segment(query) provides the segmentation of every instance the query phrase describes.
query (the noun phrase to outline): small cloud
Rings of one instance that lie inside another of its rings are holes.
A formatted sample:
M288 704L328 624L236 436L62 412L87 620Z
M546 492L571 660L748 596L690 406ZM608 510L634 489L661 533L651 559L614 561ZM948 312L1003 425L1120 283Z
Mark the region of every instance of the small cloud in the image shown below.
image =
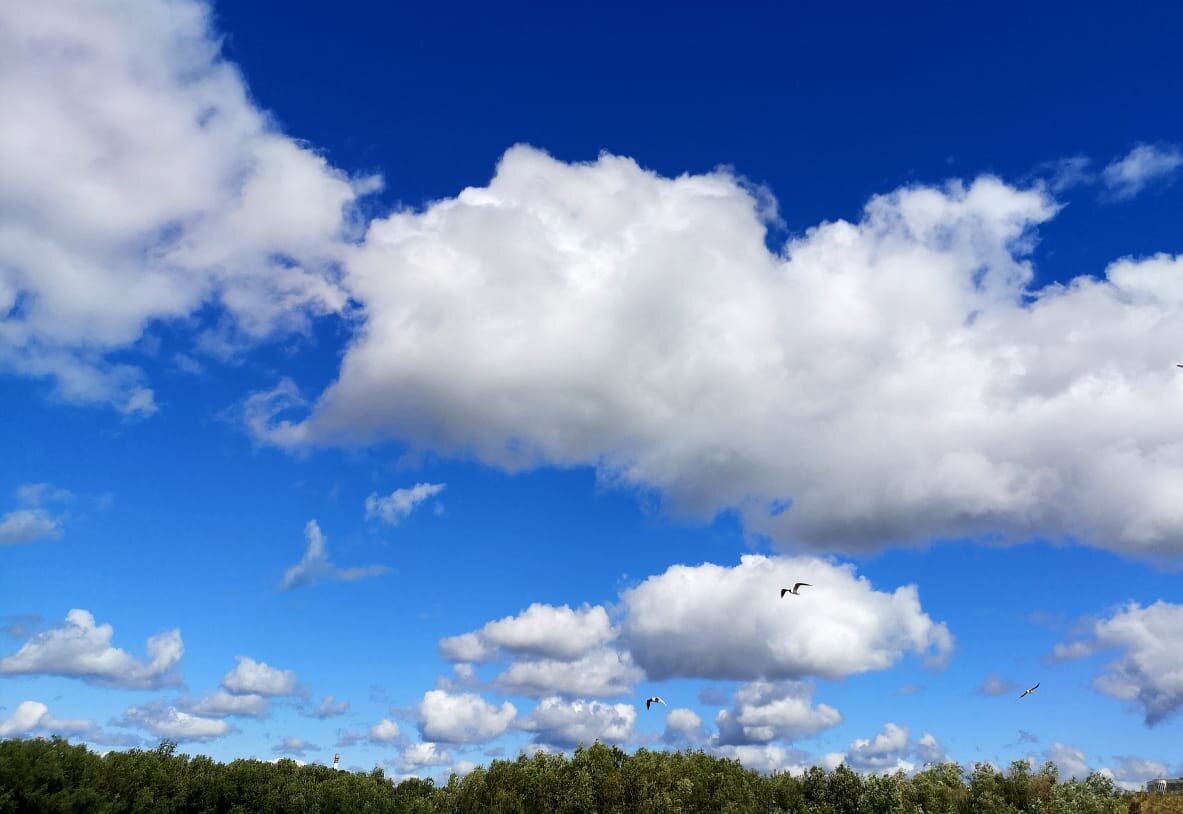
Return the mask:
M226 690L237 695L283 696L292 694L296 691L297 679L294 671L274 668L263 662L258 662L248 657L238 656L236 667L223 678L222 685Z
M718 728L718 743L725 745L744 745L768 743L774 740L793 740L812 735L838 725L843 719L838 710L825 704L812 705L812 685L801 681L754 681L737 689L732 707L718 712L715 721Z
M440 749L438 744L430 742L421 742L411 744L404 749L396 764L399 769L404 772L413 772L421 768L448 765L454 762L453 756L445 750Z
M146 645L148 661L139 661L124 650L110 646L114 631L110 624L97 624L93 615L86 610L72 609L61 626L38 634L25 643L17 652L0 660L0 674L15 675L55 675L80 678L88 683L132 689L152 689L179 682L174 670L185 652L179 630L166 631L149 638Z
M723 687L715 686L706 686L698 694L699 703L708 706L726 706L729 702L729 697L727 692Z
M396 490L387 497L379 497L375 492L366 498L365 505L367 519L379 519L391 525L396 525L408 517L419 504L440 493L446 488L446 484L419 483L410 488Z
M908 728L890 722L885 724L883 731L869 739L857 739L852 742L845 756L845 761L850 767L862 772L889 773L899 770L910 771L915 766L905 759L911 750ZM922 745L923 754L930 755L944 752L929 734L928 739Z
M1048 188L1054 193L1059 193L1066 190L1095 183L1097 177L1096 172L1092 170L1092 160L1084 155L1076 155L1044 163L1036 173L1041 177L1045 177Z
M205 368L198 360L191 356L183 353L175 353L172 359L172 369L179 373L194 376L198 376L205 373Z
M665 715L665 730L661 738L667 745L680 746L701 743L706 739L706 731L700 716L689 708L673 708Z
M313 717L324 719L339 716L345 714L348 710L350 704L346 701L336 701L333 695L326 695L313 713Z
M368 733L368 739L374 743L393 743L399 741L402 736L399 726L395 722L384 718L376 724L371 727Z
M441 690L432 690L425 693L418 709L419 730L423 740L441 743L451 743L482 744L495 739L506 732L517 716L517 708L507 701L498 707L471 693L451 693Z
M1169 183L1179 168L1183 166L1183 150L1174 145L1160 145L1138 144L1125 156L1112 162L1103 169L1101 177L1110 198L1117 201L1131 199L1155 182Z
M910 683L904 685L897 689L896 694L900 696L909 696L914 695L926 689L925 685L916 683Z
M348 568L340 568L331 563L327 554L325 537L315 520L310 520L305 527L306 547L304 555L298 563L288 568L281 583L281 589L286 590L307 585L317 581L352 581L388 573L391 569L382 565Z
M41 509L17 509L0 517L0 544L22 544L44 539L58 539L61 534L61 526L57 519Z
M627 742L633 738L637 709L631 704L608 704L597 701L565 701L557 697L549 697L543 699L532 712L518 722L518 728L533 733L534 743L565 748L597 741L618 744Z
M352 731L347 731L339 735L336 745L339 748L345 748L353 746L362 740L364 736L358 732Z
M48 483L28 483L18 487L17 496L21 503L28 506L41 506L53 503L68 503L73 501L75 496L68 490L56 487Z
M216 718L233 717L247 717L262 718L268 714L268 703L266 698L258 694L232 694L224 690L219 690L211 695L198 699L184 699L178 702L178 706L185 711L199 716Z
M979 686L977 690L979 694L992 697L1011 694L1019 686L1012 681L1004 679L996 675L991 674L986 677Z
M0 631L11 638L24 638L29 635L41 625L43 618L38 614L18 614L13 616L3 617L4 623L0 625Z
M223 720L204 717L190 714L158 701L144 706L129 706L121 719L115 722L117 725L144 729L161 738L166 738L178 741L207 741L221 737L231 732L231 727Z
M40 702L28 700L20 703L14 712L7 720L0 722L0 738L40 735L65 735L84 736L95 731L96 727L91 720L62 720L51 716L47 706Z
M283 738L282 743L272 748L273 752L280 755L294 755L302 757L309 751L313 751L319 749L319 747L294 736L288 736Z
M62 524L66 517L62 507L75 501L75 495L69 491L47 483L27 483L20 486L16 492L18 507L0 517L0 544L23 544L45 539L56 539L61 536Z

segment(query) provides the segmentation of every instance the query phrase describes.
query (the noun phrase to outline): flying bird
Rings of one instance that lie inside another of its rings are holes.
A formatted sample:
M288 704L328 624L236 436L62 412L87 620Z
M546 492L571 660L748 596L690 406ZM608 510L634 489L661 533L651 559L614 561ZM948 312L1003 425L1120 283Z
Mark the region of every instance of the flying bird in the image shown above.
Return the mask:
M782 587L780 595L782 599L786 593L795 595L799 595L799 587L812 587L809 583L799 582L794 585L792 589Z
M657 703L665 705L666 703L662 698L654 696L656 697L646 698L646 709L649 710L652 704Z
M1025 690L1019 697L1020 699L1035 692L1039 688L1040 684L1038 681L1037 684Z

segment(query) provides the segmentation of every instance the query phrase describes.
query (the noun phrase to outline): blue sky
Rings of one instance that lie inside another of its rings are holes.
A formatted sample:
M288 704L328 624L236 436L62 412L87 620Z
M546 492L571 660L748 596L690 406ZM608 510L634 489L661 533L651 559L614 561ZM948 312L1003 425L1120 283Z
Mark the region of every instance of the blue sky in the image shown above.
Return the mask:
M913 770L932 760L1055 760L1066 774L1106 769L1125 785L1177 773L1183 686L1182 380L1176 375L1183 329L1183 117L1173 100L1181 75L1177 11L1089 17L1077 9L795 9L769 4L731 15L701 8L428 6L63 2L2 12L0 78L11 111L0 124L0 388L0 735L66 734L106 750L171 738L217 758L281 756L438 777L499 756L597 738L627 747L701 747L766 771L845 761L862 771ZM798 598L777 595L797 579L812 583Z

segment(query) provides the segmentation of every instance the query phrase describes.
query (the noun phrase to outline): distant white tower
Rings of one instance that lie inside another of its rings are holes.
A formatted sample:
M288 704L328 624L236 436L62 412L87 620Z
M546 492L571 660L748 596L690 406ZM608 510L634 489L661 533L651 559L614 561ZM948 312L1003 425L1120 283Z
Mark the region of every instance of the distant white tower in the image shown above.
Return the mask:
M332 766L333 770L339 770L340 757L341 757L339 753L335 753Z

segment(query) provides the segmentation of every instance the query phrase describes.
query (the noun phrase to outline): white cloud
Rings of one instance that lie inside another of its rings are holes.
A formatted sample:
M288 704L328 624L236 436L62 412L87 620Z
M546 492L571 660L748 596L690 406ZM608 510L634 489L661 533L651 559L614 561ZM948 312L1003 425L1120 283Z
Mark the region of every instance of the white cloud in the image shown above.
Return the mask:
M179 741L206 741L226 735L231 731L229 725L223 720L192 715L162 703L157 702L148 705L127 707L120 725L142 728L161 738L167 738Z
M944 623L936 623L922 611L916 586L904 586L891 593L876 591L867 579L857 576L852 565L838 565L811 557L772 557L745 555L737 566L675 566L622 593L622 642L651 679L686 677L747 680L816 677L833 678L890 667L907 652L927 654L930 660L943 661L952 649L952 637ZM799 596L780 599L778 589L799 580L813 584Z
M497 707L477 695L469 693L452 693L442 690L427 691L419 705L419 730L424 740L443 743L485 743L503 734L516 717L517 709L508 701Z
M64 515L52 513L46 505L72 502L74 496L70 492L47 483L25 483L18 488L17 495L20 507L0 516L0 544L22 544L44 539L57 539L61 534Z
M630 693L634 684L643 678L644 674L634 663L629 653L607 648L598 648L575 660L569 661L554 659L521 659L513 661L508 668L494 679L494 685L508 693L536 697L557 693L570 696L614 696Z
M443 658L453 661L481 661L494 658L499 648L512 655L522 655L570 661L586 655L593 649L610 641L617 635L610 622L606 610L600 606L584 606L575 611L567 605L560 606L532 603L523 613L489 622L478 631L440 640L440 651Z
M776 745L727 745L712 749L713 754L723 757L738 760L745 768L765 774L785 772L794 775L801 775L814 764L806 753Z
M309 149L275 131L273 120L254 107L239 71L219 57L219 36L211 30L209 5L191 0L138 2L67 0L55 3L6 5L0 23L0 88L6 111L0 126L0 208L6 213L0 236L0 366L28 375L53 377L60 395L70 400L110 402L126 413L149 414L156 409L153 393L139 368L109 360L108 353L129 348L157 322L187 318L208 303L221 305L217 322L199 345L223 348L283 331L302 330L311 316L342 311L348 301L332 265L341 258L353 202L374 183L352 182Z
M323 719L343 715L348 711L349 705L348 701L336 701L333 695L326 695L313 713L314 717Z
M1040 168L1040 174L1046 176L1049 189L1054 193L1059 193L1072 188L1094 184L1098 178L1092 168L1092 159L1082 155L1076 155L1044 163Z
M448 661L465 662L484 661L492 659L496 654L494 649L489 646L476 631L443 638L439 643L439 651L441 658Z
M285 447L395 439L442 454L465 455L510 470L542 465L595 466L611 481L660 491L671 509L707 517L732 508L750 529L785 543L844 549L945 537L1075 536L1095 545L1138 553L1178 553L1183 545L1183 508L1170 499L1183 485L1183 392L1170 349L1183 343L1177 258L1115 263L1104 275L1036 288L1029 260L1033 229L1058 210L1042 188L1019 189L987 176L966 184L905 188L871 199L858 222L826 222L791 240L780 254L766 250L762 201L726 172L666 179L609 154L590 164L564 164L525 146L506 152L490 185L372 223L365 244L348 262L347 285L364 307L366 323L342 361L340 374L303 420L288 418L263 427L262 437Z
M1183 166L1183 150L1173 145L1137 144L1129 153L1106 166L1101 174L1101 178L1111 197L1117 200L1126 200L1134 197L1152 183L1169 179Z
M273 748L274 753L285 755L295 755L303 757L309 751L316 751L319 747L294 736L286 736L279 745Z
M1085 753L1078 748L1061 742L1054 742L1045 752L1045 760L1055 763L1064 777L1084 778L1092 771L1088 763Z
M391 525L396 525L410 515L417 505L443 491L447 484L418 483L410 488L399 488L388 496L382 498L376 494L369 495L365 501L366 519L377 518Z
M373 565L364 567L340 568L331 563L328 557L325 538L315 520L309 520L305 527L306 547L304 555L300 561L286 570L280 587L285 591L321 580L350 581L388 573L390 568L380 565Z
M390 743L398 741L401 736L400 729L396 723L388 719L382 719L380 722L372 726L368 733L369 740L376 743Z
M453 756L448 752L439 748L438 744L427 742L412 743L404 749L398 760L397 765L400 770L406 772L412 772L424 767L444 766L453 762Z
M842 716L835 708L823 704L812 706L812 687L804 682L792 681L777 682L757 681L743 686L736 692L732 709L719 711L716 716L719 743L724 745L761 744L777 739L789 741L812 735L841 723Z
M93 721L58 719L53 717L44 703L27 700L20 703L8 719L0 723L0 738L17 737L35 735L47 736L52 735L64 735L85 736L94 732L96 728Z
M1117 784L1126 790L1137 791L1144 790L1145 784L1148 780L1170 776L1167 765L1159 761L1133 756L1117 756L1117 767L1111 771Z
M232 717L247 717L264 718L268 712L268 703L266 698L257 694L235 695L221 689L212 694L200 699L185 699L178 702L178 706L185 711L199 716L215 718Z
M522 719L517 726L523 730L534 733L534 740L540 743L561 747L569 747L598 741L613 744L623 743L632 739L637 710L630 704L610 704L579 699L568 701L555 697L548 697L541 700L534 710Z
M690 743L697 743L703 740L705 736L705 731L701 717L690 708L671 708L665 717L665 730L662 737L663 742L676 745Z
M42 509L17 509L0 517L0 544L19 544L32 542L42 539L55 539L60 537L61 527L57 519Z
M278 669L248 657L238 656L235 668L225 675L222 681L222 686L232 693L241 695L254 694L265 696L279 696L290 695L296 691L297 679L295 671Z
M446 660L462 662L484 661L512 657L511 664L493 681L497 687L509 693L538 697L555 693L583 696L612 696L630 692L633 684L643 676L629 654L606 646L618 636L604 607L583 605L579 609L535 603L519 614L492 621L475 631L442 639L439 644L440 655ZM465 672L471 678L471 667Z
M945 762L948 758L946 750L931 733L925 732L917 742L914 748L914 753L923 764L937 764Z
M1119 659L1107 665L1106 672L1094 681L1095 688L1116 698L1136 702L1143 712L1148 725L1158 724L1183 707L1183 605L1158 601L1146 607L1131 601L1107 618L1094 623L1086 638L1057 646L1052 654L1059 658L1082 657L1101 650L1120 649L1124 652Z
M986 696L996 696L1007 695L1013 692L1017 689L1017 685L1012 681L1004 679L994 674L990 674L984 679L977 689L979 693Z
M22 504L35 507L55 503L59 504L72 502L76 496L68 490L54 486L53 484L41 482L42 483L26 483L17 488L17 495Z
M90 683L132 689L149 689L175 683L179 680L174 670L183 655L184 649L179 629L168 631L149 637L146 646L148 661L142 663L125 651L112 646L113 629L110 624L97 625L93 615L86 610L74 609L69 612L63 625L35 635L15 653L0 660L0 674L36 674L78 677Z
M890 722L884 725L883 731L871 739L857 739L852 742L845 756L845 761L850 767L859 771L880 773L901 770L908 772L914 768L913 764L904 759L910 751L909 733L907 728Z

